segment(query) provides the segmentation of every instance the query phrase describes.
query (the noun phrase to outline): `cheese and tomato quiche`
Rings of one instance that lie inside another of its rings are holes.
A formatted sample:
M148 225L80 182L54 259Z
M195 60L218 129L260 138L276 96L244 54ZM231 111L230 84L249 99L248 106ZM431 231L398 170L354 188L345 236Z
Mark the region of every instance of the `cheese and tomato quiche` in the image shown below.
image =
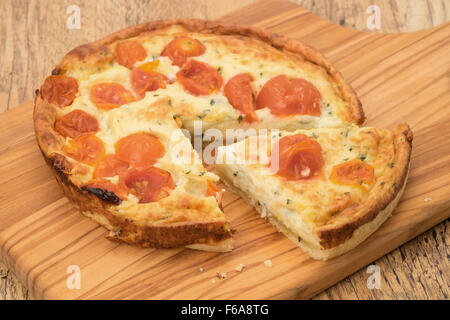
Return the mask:
M194 121L201 120L203 131L212 128L220 130L243 128L273 128L289 130L323 127L331 128L363 123L364 117L361 105L352 88L345 83L340 73L318 52L296 41L258 29L200 20L167 20L148 23L122 30L98 41L80 46L68 53L43 83L35 99L34 122L37 141L45 159L54 172L67 197L86 215L111 230L110 238L145 247L165 247L186 246L206 250L226 251L231 249L231 231L220 205L221 192L215 184L219 178L206 170L199 161L189 164L176 160L180 142L190 150L188 157L199 160L187 137L182 137L181 128L194 133Z
M410 160L412 133L406 124L400 124L392 131L366 127L351 126L340 128L322 128L289 132L283 131L247 138L229 146L219 147L216 170L227 186L256 208L263 218L267 219L290 239L316 259L326 260L344 253L358 245L377 229L389 217L400 198L406 183Z

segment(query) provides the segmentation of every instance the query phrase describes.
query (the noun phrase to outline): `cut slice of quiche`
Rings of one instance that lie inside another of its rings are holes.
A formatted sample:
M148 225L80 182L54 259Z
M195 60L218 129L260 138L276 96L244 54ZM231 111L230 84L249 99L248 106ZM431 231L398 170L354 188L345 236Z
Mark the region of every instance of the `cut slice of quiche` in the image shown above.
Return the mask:
M111 110L106 114L87 104L77 104L61 109L56 109L44 104L40 105L40 113L45 119L36 118L37 125L44 125L43 120L55 123L54 128L47 128L47 135L37 135L45 158L55 172L57 179L65 194L82 213L110 230L109 239L145 247L168 248L180 246L209 251L230 251L232 247L231 229L221 207L222 192L214 183L220 179L204 168L198 154L194 150L189 139L185 136L174 119L172 110L167 98L149 97ZM90 83L85 89L90 89Z
M276 227L315 259L326 260L344 253L355 247L375 231L391 214L398 202L406 184L410 160L412 133L406 124L400 124L392 131L367 127L323 128L290 132L284 131L275 131L246 139L231 145L219 148L216 169L219 175L229 188L241 196Z

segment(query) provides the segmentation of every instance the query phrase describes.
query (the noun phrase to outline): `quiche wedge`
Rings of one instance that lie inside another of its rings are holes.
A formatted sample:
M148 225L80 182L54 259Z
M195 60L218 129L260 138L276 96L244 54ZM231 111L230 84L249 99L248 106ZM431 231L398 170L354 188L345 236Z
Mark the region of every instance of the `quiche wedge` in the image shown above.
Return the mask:
M53 170L65 194L82 213L110 230L109 239L145 247L167 248L181 246L210 251L228 251L232 249L232 241L230 227L221 208L222 191L217 188L215 184L219 178L204 168L190 141L180 130L166 99L162 98L152 102L140 101L114 109L106 114L89 113L68 107L64 115L57 117L54 109L48 106L42 106L37 122L44 121L55 122L53 128L47 128L54 136L40 136L43 149L44 158ZM74 122L83 123L95 123L97 127L96 135L89 133L79 134L71 126ZM68 135L64 139L61 134Z
M66 55L41 86L35 99L34 124L38 144L46 161L53 171L66 196L85 214L110 230L110 238L145 247L167 247L187 246L203 250L226 251L231 249L231 233L229 225L220 207L221 192L214 184L219 178L205 170L201 163L178 163L176 153L180 145L190 151L188 157L198 159L187 138L182 138L180 126L196 136L212 128L224 133L227 129L254 128L277 128L287 130L321 127L340 127L364 122L364 114L356 94L339 73L320 53L296 41L258 29L201 20L167 20L146 23L119 31L100 40L75 48ZM201 128L196 132L195 121L201 121Z
M289 132L285 131L273 132L255 137L251 137L231 145L219 148L216 169L218 174L228 187L257 209L259 213L289 238L315 259L326 260L345 253L359 244L380 227L383 222L389 217L400 199L407 180L411 151L412 133L406 124L400 124L392 131L366 127L322 128Z

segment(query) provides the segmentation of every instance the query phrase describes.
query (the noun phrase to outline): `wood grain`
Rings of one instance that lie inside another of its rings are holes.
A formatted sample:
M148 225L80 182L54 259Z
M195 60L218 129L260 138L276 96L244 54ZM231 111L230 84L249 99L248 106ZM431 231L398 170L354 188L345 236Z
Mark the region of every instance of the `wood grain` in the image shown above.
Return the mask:
M314 297L319 300L338 299L419 299L449 299L450 295L450 268L448 259L450 252L449 246L450 234L448 230L450 220L442 223L374 262L380 268L381 276L380 289L367 289L366 282L369 276L367 268L363 268L354 274Z
M372 124L390 127L397 119L385 119L384 114L392 107L396 105L395 110L413 104L410 112L405 112L410 122L414 120L413 128L416 134L415 151L422 146L417 171L424 163L425 166L416 181L437 167L435 163L428 164L425 158L431 149L426 147L429 142L425 139L419 143L415 125L419 128L422 138L427 136L427 129L437 130L430 124L437 120L432 116L436 110L444 110L449 101L447 96L442 94L449 86L446 64L433 66L433 70L440 69L439 76L427 73L412 83L402 84L405 78L395 76L399 68L395 69L399 61L407 60L400 69L406 66L415 68L412 72L419 71L424 62L413 58L413 54L419 54L425 43L413 45L418 35L402 38L372 38L356 37L352 39L353 33L339 27L340 38L333 42L324 35L324 29L328 34L328 27L321 21L316 20L290 4L266 2L252 7L252 11L247 10L245 15L238 14L227 18L235 21L254 22L279 32L289 34L317 47L323 51L337 63L339 68L345 68L344 76L351 81L353 85L358 84L357 92L364 95L363 101L370 118L374 118ZM381 290L372 291L367 289L365 282L368 276L364 269L316 297L318 298L448 298L448 256L446 224L442 224L436 228L378 261L384 278ZM0 154L7 153L29 169L31 183L36 184L35 191L44 190L51 195L49 204L62 197L59 190L54 188L51 176L36 156L28 150L34 145L32 134L23 136L23 132L32 132L29 126L22 127L20 123L26 115L25 110L17 110L16 119L7 122L0 132L7 132ZM402 55L402 50L385 52L379 57L382 48L367 59L362 58L364 65L369 64L368 69L374 71L369 75L358 73L362 68L357 64L361 62L361 55L371 52L370 47L364 48L365 44L375 40L386 46L398 41L409 50L409 46L413 47L411 54ZM41 197L34 195L22 203L9 201L5 207L12 212L22 212L16 216L4 218L6 222L12 223L42 208L42 204L38 206L33 201ZM2 268L0 276L0 296L8 298L27 298L26 289L9 284L5 280L12 279L11 272ZM386 76L396 84L400 83L400 95L393 105L388 97L377 97L387 89L391 97L393 93L389 85L383 85L380 81L386 78L383 74L384 70L389 70L395 68ZM18 177L14 177L8 164L0 161L1 167L1 177L19 183L6 196L20 193L25 185ZM424 101L433 103L433 109L422 116L428 120L421 124L413 112L423 106ZM424 197L414 204L415 210L423 208L423 199L427 196L420 193L423 189L414 188L413 198ZM299 23L309 26L312 20L323 28L311 28L303 32L293 32ZM418 102L408 90L409 87L417 88L424 76L428 81L418 89ZM103 230L94 226L91 232L102 240ZM437 51L448 50L448 42L443 41L444 48L437 48ZM444 164L448 169L448 154L444 154ZM436 197L433 202L426 203L426 207L435 207ZM70 217L78 221L77 214L69 212ZM346 50L355 53L350 57L345 56ZM376 107L379 103L387 107L380 110ZM429 181L435 181L439 175L433 175ZM257 222L251 219L244 227ZM314 34L318 29L321 33L319 38ZM448 198L450 194L446 188L444 194ZM442 179L448 182L448 175L444 175ZM444 113L443 118L448 120L449 115ZM36 283L31 282L32 293ZM441 123L438 130L446 129ZM373 66L369 62L376 57ZM430 58L441 58L438 54ZM448 136L443 136L444 141L448 140ZM437 87L429 83L437 82ZM290 19L287 23L278 23ZM33 269L29 275L35 275ZM64 203L62 211L66 211ZM433 248L433 242L437 247Z

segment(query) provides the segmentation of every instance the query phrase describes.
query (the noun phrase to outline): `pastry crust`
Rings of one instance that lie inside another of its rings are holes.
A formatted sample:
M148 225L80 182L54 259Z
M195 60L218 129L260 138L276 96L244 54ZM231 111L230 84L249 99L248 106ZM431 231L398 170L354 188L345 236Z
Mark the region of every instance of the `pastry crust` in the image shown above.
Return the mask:
M111 232L110 238L139 246L165 248L180 246L188 246L202 250L221 251L230 251L231 231L225 218L206 222L199 221L183 222L167 225L145 225L113 214L111 209L121 201L112 193L95 194L92 191L74 184L69 177L73 170L83 170L83 165L68 160L61 152L66 140L54 130L58 107L47 102L38 95L35 100L34 117L34 126L38 144L47 163L53 171L66 196L79 208L82 213L108 228ZM188 31L218 35L230 35L241 36L244 40L249 38L261 40L282 51L297 56L322 68L336 83L340 94L349 106L349 122L362 124L365 119L361 104L354 91L344 80L342 76L326 58L315 50L295 40L291 39L256 28L227 24L221 22L190 19L184 20L168 20L145 23L116 32L100 40L80 46L69 52L52 72L53 75L65 74L69 70L83 66L99 66L111 62L115 57L110 45L117 41L140 36L145 36L164 28L176 25L181 26ZM331 230L321 230L324 238L335 237ZM341 232L337 237L342 237Z

